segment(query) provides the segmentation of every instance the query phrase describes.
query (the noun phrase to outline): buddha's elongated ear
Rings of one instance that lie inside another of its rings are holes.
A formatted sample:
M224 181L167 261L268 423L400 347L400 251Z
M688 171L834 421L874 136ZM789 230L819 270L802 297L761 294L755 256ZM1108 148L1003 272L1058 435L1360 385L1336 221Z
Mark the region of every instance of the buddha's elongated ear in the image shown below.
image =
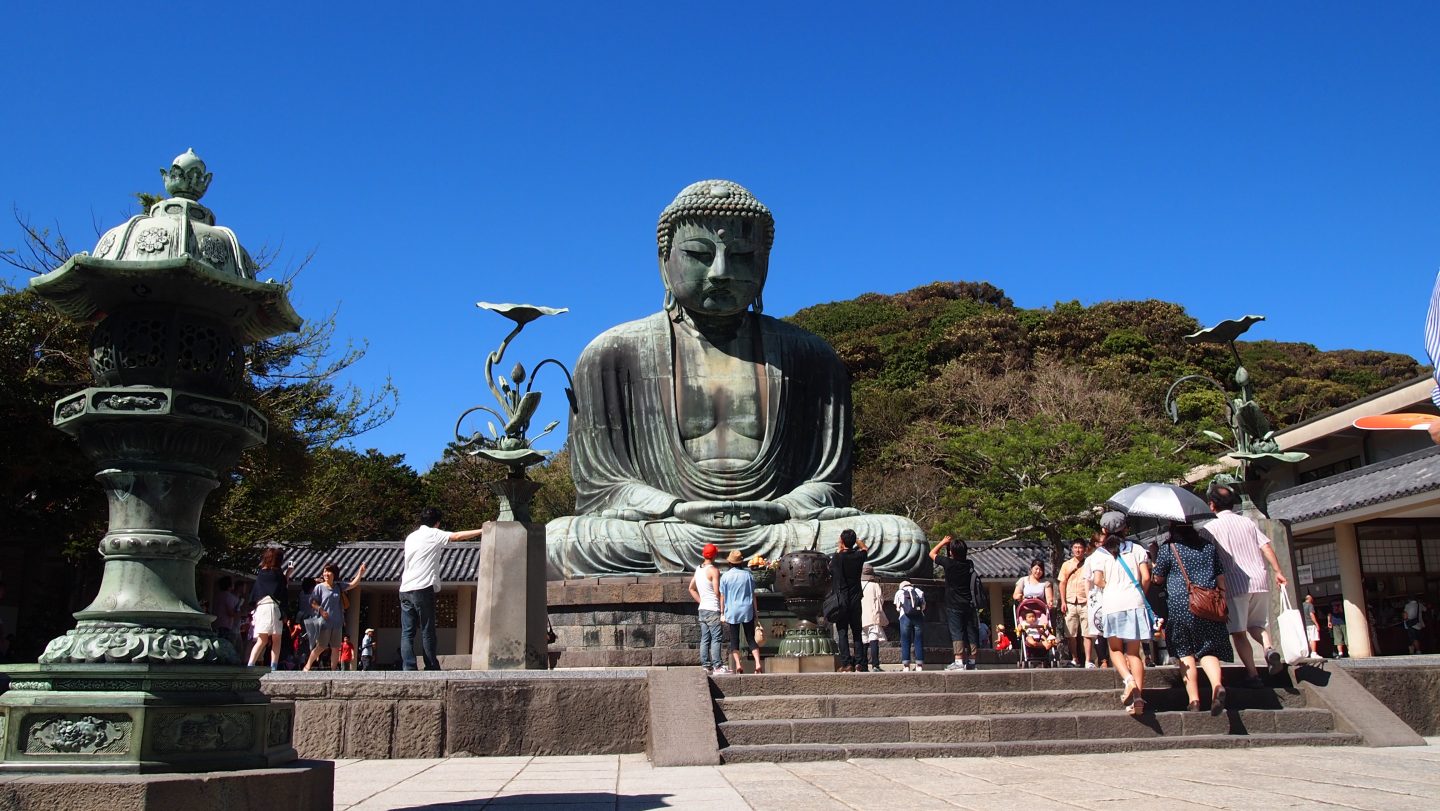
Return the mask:
M665 289L665 293L662 306L671 321L678 323L684 321L684 310L678 303L671 289L665 266L666 256L661 256L659 262L660 277Z

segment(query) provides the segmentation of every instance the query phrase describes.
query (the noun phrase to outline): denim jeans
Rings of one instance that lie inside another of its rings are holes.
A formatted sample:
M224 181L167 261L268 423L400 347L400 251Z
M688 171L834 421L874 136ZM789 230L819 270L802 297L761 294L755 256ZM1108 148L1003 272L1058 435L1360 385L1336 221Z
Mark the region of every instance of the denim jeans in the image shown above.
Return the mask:
M708 668L716 668L722 666L724 661L722 654L722 625L720 611L702 610L698 611L700 630L700 657L702 666Z
M438 671L440 667L436 654L437 644L435 617L435 590L429 588L400 592L401 646L402 669L409 671L417 670L413 638L417 623L420 631L423 658L426 669Z
M972 660L976 658L979 640L978 617L976 609L971 603L960 601L947 604L947 618L952 640L952 646L956 648L957 653L963 652L965 659Z
M900 656L902 662L924 663L923 636L924 623L923 618L912 618L902 613L900 617Z

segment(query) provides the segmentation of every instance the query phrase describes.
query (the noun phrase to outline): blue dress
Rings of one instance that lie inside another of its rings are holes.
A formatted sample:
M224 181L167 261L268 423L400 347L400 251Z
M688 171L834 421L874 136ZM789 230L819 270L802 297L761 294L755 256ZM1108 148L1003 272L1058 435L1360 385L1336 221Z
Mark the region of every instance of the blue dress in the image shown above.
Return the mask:
M1152 576L1165 579L1167 609L1166 638L1170 653L1175 657L1194 656L1198 658L1212 655L1224 662L1233 662L1233 651L1228 631L1225 624L1195 617L1190 611L1187 585L1174 558L1179 554L1192 584L1205 588L1213 588L1223 571L1217 545L1208 533L1201 529L1190 539L1172 533L1164 539Z

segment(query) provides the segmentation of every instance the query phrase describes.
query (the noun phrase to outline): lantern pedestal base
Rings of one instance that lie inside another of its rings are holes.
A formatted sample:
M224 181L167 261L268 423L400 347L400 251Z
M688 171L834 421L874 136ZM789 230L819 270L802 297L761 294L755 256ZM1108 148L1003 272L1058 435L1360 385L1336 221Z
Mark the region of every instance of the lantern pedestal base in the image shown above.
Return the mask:
M12 773L115 774L194 772L228 769L264 769L291 763L298 758L292 744L294 707L290 702L270 702L260 690L260 679L269 669L227 666L116 664L31 664L5 667L10 687L0 698L0 776Z

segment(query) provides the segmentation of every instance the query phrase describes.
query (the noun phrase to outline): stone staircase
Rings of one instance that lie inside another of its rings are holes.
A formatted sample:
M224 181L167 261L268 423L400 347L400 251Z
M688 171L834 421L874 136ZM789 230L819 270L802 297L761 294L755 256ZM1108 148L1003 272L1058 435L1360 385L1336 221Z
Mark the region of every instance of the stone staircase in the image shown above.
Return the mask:
M1264 690L1238 687L1244 671L1228 667L1224 673L1229 706L1223 715L1186 711L1186 697L1176 667L1147 669L1146 714L1134 719L1120 709L1120 679L1110 670L1048 669L900 673L726 675L710 678L721 757L724 763L832 760L866 757L998 756L1271 745L1335 745L1360 743L1359 735L1338 732L1330 710L1306 706L1305 696L1284 676L1272 678Z

